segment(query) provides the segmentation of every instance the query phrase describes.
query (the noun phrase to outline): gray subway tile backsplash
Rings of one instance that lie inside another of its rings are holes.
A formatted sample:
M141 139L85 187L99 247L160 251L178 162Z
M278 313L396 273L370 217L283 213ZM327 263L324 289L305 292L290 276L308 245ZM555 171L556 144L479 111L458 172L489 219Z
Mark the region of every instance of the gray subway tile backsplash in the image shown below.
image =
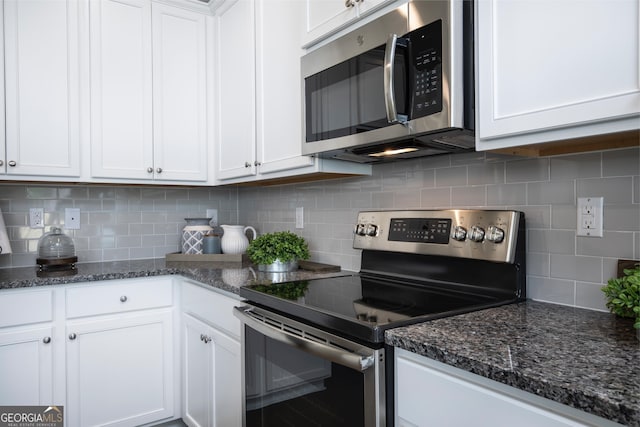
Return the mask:
M525 212L528 240L527 269L529 298L601 310L606 310L600 288L616 271L617 258L640 259L640 149L632 148L562 156L527 158L490 153L471 153L437 156L374 166L372 176L263 187L226 187L204 188L60 185L0 183L0 206L12 241L13 255L0 255L0 267L34 266L38 238L53 225L63 225L65 207L80 207L81 213L81 230L65 230L76 242L80 262L104 261L164 257L166 253L179 251L180 236L185 217L204 216L207 208L218 208L219 223L252 225L261 233L284 230L296 231L310 242L313 260L339 265L348 270L360 270L359 251L352 249L351 230L358 211L369 209L429 209L485 206L490 209L513 209ZM604 238L576 237L576 197L604 196ZM44 207L46 229L31 229L27 223L29 207ZM295 229L295 207L304 207L304 229Z

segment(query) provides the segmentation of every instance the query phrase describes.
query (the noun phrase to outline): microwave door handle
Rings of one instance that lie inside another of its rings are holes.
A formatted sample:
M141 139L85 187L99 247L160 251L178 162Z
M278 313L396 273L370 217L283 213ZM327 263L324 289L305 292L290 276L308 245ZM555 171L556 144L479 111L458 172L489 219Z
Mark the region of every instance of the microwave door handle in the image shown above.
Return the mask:
M394 76L395 66L394 62L398 36L395 34L390 34L386 44L384 61L383 65L385 106L386 106L387 119L389 123L400 123L404 125L407 123L407 117L403 115L398 115L395 100Z
M363 356L307 339L292 334L265 324L254 319L245 313L242 307L234 307L234 315L240 319L243 323L266 336L282 343L318 357L341 365L360 372L363 372L375 364L374 356Z

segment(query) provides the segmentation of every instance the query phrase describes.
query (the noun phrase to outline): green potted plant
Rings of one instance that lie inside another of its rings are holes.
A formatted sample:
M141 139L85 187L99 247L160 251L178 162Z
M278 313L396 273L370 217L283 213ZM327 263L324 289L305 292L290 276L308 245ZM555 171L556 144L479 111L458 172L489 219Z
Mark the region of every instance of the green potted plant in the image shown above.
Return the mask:
M289 231L282 231L280 232L266 233L251 241L247 249L247 254L252 262L258 265L259 271L279 272L292 271L298 268L298 260L307 260L310 256L307 243L303 238Z
M634 328L636 328L636 334L640 340L640 263L631 269L623 269L623 277L610 279L607 284L602 289L606 296L607 300L606 305L611 312L622 317L627 317L635 319Z

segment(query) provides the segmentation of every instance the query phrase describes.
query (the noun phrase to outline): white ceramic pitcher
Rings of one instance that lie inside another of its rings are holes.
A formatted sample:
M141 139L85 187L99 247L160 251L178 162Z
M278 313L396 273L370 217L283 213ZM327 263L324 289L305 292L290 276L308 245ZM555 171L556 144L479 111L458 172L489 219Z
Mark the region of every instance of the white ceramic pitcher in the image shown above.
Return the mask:
M228 254L243 254L249 245L249 241L245 233L247 230L251 230L253 234L253 239L255 239L257 235L256 231L252 226L232 225L221 225L224 231L221 241L221 248L223 253Z

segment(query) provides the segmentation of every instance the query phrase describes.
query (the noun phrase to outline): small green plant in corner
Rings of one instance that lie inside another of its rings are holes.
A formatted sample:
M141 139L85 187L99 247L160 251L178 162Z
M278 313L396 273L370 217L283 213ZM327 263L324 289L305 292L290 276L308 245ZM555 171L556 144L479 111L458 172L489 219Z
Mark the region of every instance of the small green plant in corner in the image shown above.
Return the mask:
M297 260L307 260L310 256L307 243L303 238L289 231L283 231L264 234L251 241L247 249L247 253L250 259L254 264L263 265L268 265L273 263L277 260L281 262L287 262Z
M606 306L613 313L622 317L629 317L635 319L634 328L640 329L640 264L632 269L625 269L623 277L610 279L607 284L602 289L606 296L607 300Z

